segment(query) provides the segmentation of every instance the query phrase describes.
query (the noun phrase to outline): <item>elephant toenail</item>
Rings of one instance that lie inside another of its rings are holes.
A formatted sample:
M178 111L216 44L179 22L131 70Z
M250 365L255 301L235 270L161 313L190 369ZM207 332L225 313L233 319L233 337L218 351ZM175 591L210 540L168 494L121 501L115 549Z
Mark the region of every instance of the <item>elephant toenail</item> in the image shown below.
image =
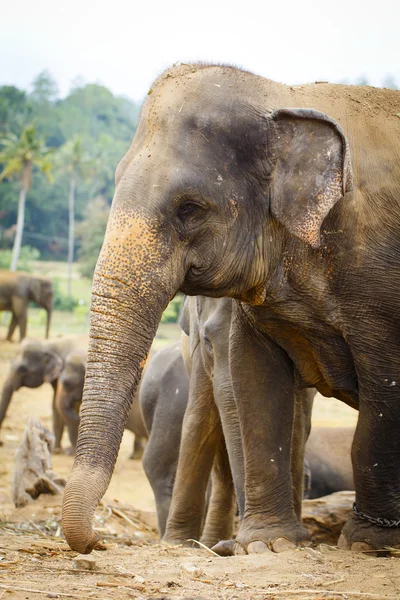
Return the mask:
M351 551L356 552L362 552L369 551L373 550L372 546L369 544L365 542L353 542L351 546Z
M271 551L265 543L261 541L254 541L250 543L249 543L247 548L247 552L250 554L254 554L271 553Z
M275 553L280 553L289 550L296 549L296 545L294 543L283 537L279 538L277 538L272 544L272 548Z
M247 554L245 550L240 544L236 542L234 546L234 554L237 555L245 555Z
M337 544L339 549L345 550L349 550L350 549L350 545L343 533L340 536Z

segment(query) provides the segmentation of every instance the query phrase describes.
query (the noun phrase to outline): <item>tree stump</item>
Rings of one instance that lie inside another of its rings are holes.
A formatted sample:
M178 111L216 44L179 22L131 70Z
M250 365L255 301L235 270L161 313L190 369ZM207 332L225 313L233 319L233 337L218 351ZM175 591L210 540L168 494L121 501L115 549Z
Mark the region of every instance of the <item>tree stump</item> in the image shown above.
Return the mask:
M320 498L304 500L302 512L303 523L310 534L314 543L324 543L336 545L342 529L347 520L352 516L352 507L356 494L352 491L341 491Z
M48 493L53 495L61 493L66 483L66 481L55 473L52 469L51 458L51 451L54 445L54 436L50 431L46 429L35 419L29 418L20 444L16 452L15 461L15 468L12 489L13 500L16 507L22 507L38 497L41 493Z

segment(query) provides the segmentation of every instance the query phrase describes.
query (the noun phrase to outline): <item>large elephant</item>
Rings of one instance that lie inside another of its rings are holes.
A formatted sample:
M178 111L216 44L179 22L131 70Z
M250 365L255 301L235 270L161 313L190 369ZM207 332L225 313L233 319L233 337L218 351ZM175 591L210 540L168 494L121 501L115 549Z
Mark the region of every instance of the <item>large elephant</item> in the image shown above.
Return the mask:
M53 415L53 428L55 436L55 450L59 449L64 428L64 420L56 409L55 402L58 379L63 369L66 357L73 351L87 347L87 336L77 335L72 335L43 341L30 339L23 340L16 356L11 362L9 372L3 386L0 404L0 428L3 422L14 392L23 387L36 388L47 382L51 384L54 390L52 411Z
M295 366L305 386L315 386L323 395L336 397L360 410L352 451L356 498L355 513L343 529L341 546L354 549L400 545L400 449L399 442L400 322L398 318L400 299L400 144L399 95L396 91L326 84L285 86L228 66L179 65L167 71L155 82L144 104L134 141L117 168L115 197L93 281L89 357L75 464L64 494L63 525L68 543L78 552L90 552L97 540L92 527L93 510L109 485L132 395L163 311L178 289L187 294L234 298L229 354L234 393L241 426L245 460L245 511L236 541L246 551L252 541L267 549L278 534L298 544L303 536L293 505L289 467L290 444L281 446L281 440L290 440L294 409ZM260 375L273 364L274 378ZM349 149L353 152L354 181Z
M47 313L46 332L46 338L48 338L49 334L53 302L53 288L51 280L47 278L22 272L12 272L4 270L0 270L0 311L8 310L12 313L12 317L6 339L10 341L17 325L19 326L21 341L26 335L28 306L30 301L34 302L39 306L45 309Z
M63 368L60 374L56 392L55 403L58 412L67 426L71 445L69 453L73 454L75 451L80 420L79 413L82 397L85 376L87 357L87 350L82 348L68 354L64 362ZM131 458L138 459L142 457L148 436L139 403L139 388L133 399L128 418L125 428L133 433L135 437Z

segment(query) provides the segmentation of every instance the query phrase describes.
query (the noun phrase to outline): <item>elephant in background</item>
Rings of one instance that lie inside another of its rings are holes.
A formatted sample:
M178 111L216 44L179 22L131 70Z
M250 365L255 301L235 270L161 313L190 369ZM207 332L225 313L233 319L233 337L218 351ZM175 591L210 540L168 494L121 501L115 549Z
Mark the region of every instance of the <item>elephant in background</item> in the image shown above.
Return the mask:
M0 311L10 311L12 315L6 340L11 341L13 334L18 324L20 332L20 341L26 337L28 305L31 300L39 306L45 309L47 314L46 331L46 340L49 336L53 302L53 288L51 280L47 278L22 272L12 272L5 270L0 270Z
M186 369L182 358L180 342L176 342L164 348L157 352L144 372L140 385L140 404L145 425L148 432L149 438L143 457L143 467L154 493L160 537L164 535L169 512L178 461L181 436L182 424L188 400L189 386L189 381Z
M355 431L355 427L313 427L307 442L305 458L310 474L310 481L306 495L310 499L321 497L341 490L354 490L354 481L351 460L351 448Z
M3 422L14 392L23 387L36 388L47 382L51 384L54 392L52 405L53 427L55 438L55 450L60 450L61 440L64 428L64 420L56 409L55 402L58 379L63 369L66 358L71 352L78 349L87 348L87 336L77 335L72 335L48 340L23 339L16 355L11 362L9 372L2 389L0 404L0 428Z
M55 399L56 408L63 421L67 425L71 446L67 453L73 454L75 453L79 424L80 421L79 412L82 400L82 395L86 368L87 354L87 349L81 349L75 350L66 356L62 370L59 376ZM135 459L140 459L143 454L148 436L147 430L142 415L139 402L139 398L140 388L137 392L133 399L125 429L131 431L135 436L132 454L130 458Z
M398 91L329 84L286 86L228 66L192 64L175 66L158 77L144 103L133 143L117 168L115 193L103 246L95 270L92 292L89 356L75 463L64 494L63 527L68 544L78 552L91 552L97 538L92 526L93 514L110 481L129 407L164 309L178 290L189 295L233 298L228 353L245 457L245 509L236 540L238 551L268 550L280 536L298 545L306 538L293 505L290 461L296 387L316 387L322 395L337 398L360 410L352 451L356 498L355 513L342 530L341 547L356 550L400 545L400 492L399 403L400 361L400 269L400 122L393 107L399 104Z

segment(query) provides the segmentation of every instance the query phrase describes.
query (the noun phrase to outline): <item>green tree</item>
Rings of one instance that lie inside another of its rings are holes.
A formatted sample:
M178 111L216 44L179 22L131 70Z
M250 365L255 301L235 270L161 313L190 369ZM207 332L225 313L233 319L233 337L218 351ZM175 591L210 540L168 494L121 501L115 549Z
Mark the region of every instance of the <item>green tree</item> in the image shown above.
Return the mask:
M20 134L25 124L31 120L32 114L32 106L25 91L21 90L14 86L0 86L0 133L4 134L9 132L18 135Z
M82 136L76 135L66 142L60 149L57 157L59 166L61 170L69 174L69 185L68 208L69 219L68 238L68 294L71 299L72 296L72 267L74 256L75 234L75 199L77 183L79 179L88 179L93 169L93 161L90 157L85 148Z
M78 234L81 240L81 246L79 254L80 268L81 274L85 277L92 278L97 259L101 249L107 224L109 212L109 207L104 198L100 196L95 198L89 202L87 209L86 219L79 224L78 230Z
M16 230L14 240L10 270L15 271L17 267L21 245L24 226L26 196L32 184L32 176L34 168L36 168L43 172L50 179L52 164L50 157L52 150L45 145L44 139L38 136L35 125L32 124L25 127L19 137L13 133L9 133L0 140L2 147L0 154L0 163L3 163L3 169L0 174L0 180L8 179L13 177L17 177L19 181L19 195Z

